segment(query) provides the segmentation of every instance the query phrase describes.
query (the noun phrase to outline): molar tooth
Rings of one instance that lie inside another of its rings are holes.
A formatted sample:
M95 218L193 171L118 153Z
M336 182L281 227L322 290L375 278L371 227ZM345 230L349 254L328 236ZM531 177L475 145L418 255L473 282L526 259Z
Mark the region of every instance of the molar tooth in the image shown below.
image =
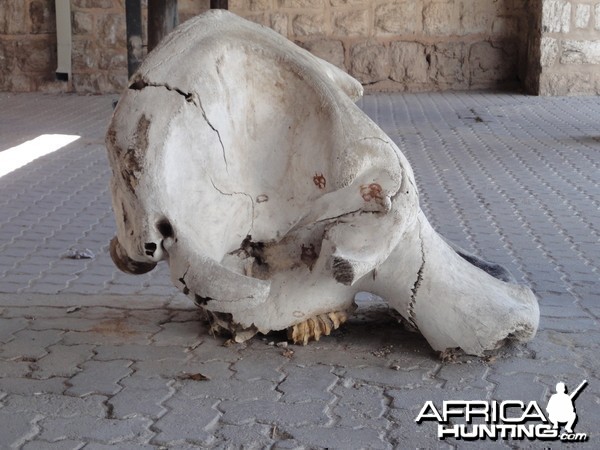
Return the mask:
M331 320L333 324L333 329L335 329L339 328L340 324L340 322L336 313L335 312L332 312L328 313L328 316Z
M321 329L322 329L324 335L330 335L330 334L332 330L332 323L328 316L326 315L319 315L317 317L321 325Z
M321 331L320 324L317 319L316 317L308 319L308 320L310 326L311 332L315 341L319 341L322 333Z

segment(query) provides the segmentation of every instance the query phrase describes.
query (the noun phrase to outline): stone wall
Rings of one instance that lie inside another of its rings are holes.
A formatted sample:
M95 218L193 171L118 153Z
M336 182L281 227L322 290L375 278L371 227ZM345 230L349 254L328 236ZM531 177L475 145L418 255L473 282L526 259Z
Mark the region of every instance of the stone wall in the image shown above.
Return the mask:
M577 1L555 0L543 0L541 20L539 94L544 95L600 94L600 0L581 0Z
M84 93L116 92L126 85L127 77L126 23L125 19L124 0L72 0L71 5L73 42L72 57L72 86L75 91Z
M72 88L77 92L87 93L110 92L118 92L126 86L127 75L126 25L124 0L71 0L73 27ZM210 0L178 0L180 23L208 9ZM143 44L147 45L147 30L146 26L147 10L147 0L142 0L143 30Z
M527 30L528 0L257 0L230 0L230 9L247 18L271 27L321 57L344 69L372 90L416 91L427 90L486 88L518 85L523 75L527 52L527 37L523 38L523 32Z
M124 0L71 0L72 24L72 77L69 83L57 82L55 78L57 59L55 4L54 0L0 0L0 91L74 90L81 93L119 92L127 83L127 73L126 30ZM207 9L210 0L180 0L180 18L184 20ZM147 2L143 0L144 10Z
M56 64L56 42L54 8L54 0L0 0L0 91L31 91L38 90L54 80L54 71Z
M600 92L600 0L350 0L229 0L230 11L271 28L355 76L370 90L407 91L495 88L524 86L532 93L556 94ZM45 89L69 89L83 93L119 92L127 82L126 39L124 0L71 0L73 29L72 77L69 83L53 82L56 65L56 45L54 0L0 0L0 90L25 91ZM179 0L180 22L208 9L210 0ZM147 2L142 0L144 15Z

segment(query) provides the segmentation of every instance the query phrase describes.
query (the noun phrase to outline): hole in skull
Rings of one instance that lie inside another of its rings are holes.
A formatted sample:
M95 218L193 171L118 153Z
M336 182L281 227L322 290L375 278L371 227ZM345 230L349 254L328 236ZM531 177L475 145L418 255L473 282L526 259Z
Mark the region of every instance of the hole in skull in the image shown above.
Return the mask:
M136 90L140 90L144 89L147 85L147 84L143 79L139 78L138 77L129 87L129 89Z
M161 219L156 225L156 226L158 230L164 238L170 238L174 237L174 231L172 226L168 220L166 219Z
M251 235L248 235L241 244L239 251L241 251L247 257L255 258L252 267L252 276L261 279L266 279L268 275L270 268L265 256L266 245L262 242L253 242Z
M210 297L203 297L197 294L195 294L194 297L194 303L198 306L203 306L207 304L208 302L212 300L212 298Z
M157 248L157 245L154 243L146 243L144 246L146 255L153 256Z

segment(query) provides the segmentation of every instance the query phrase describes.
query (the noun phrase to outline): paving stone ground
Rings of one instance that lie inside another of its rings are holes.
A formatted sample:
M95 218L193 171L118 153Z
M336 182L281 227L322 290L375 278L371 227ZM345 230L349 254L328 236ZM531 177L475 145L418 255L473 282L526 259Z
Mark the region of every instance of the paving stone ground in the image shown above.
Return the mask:
M588 434L588 443L571 444L571 448L598 448L600 413L600 185L600 100L596 98L545 98L490 92L377 95L366 96L359 104L399 145L414 167L424 211L438 231L461 246L508 267L521 281L533 287L541 306L541 324L537 337L526 345L512 346L486 358L459 356L440 359L421 337L402 329L383 303L363 300L355 317L332 336L304 347L268 345L284 340L280 334L258 337L242 345L224 346L225 339L210 336L193 305L172 287L165 267L139 278L117 272L107 253L108 243L115 231L108 189L109 170L102 138L116 97L0 93L0 153L43 134L75 134L81 139L0 178L0 448L29 449L345 448L560 448L561 442L499 440L489 441L437 440L435 423L416 424L414 419L425 401L462 400L536 400L544 407L559 380L572 389L585 379L590 383L575 400L579 419L575 431ZM65 259L68 250L92 250L94 259Z

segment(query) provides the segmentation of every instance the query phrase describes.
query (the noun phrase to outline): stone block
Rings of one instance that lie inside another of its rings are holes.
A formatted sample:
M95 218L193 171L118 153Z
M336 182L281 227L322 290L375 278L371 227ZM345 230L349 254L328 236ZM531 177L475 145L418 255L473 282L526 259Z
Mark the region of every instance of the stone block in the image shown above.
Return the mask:
M97 26L97 39L105 45L108 46L126 47L126 33L125 16L122 14L106 14L98 17Z
M357 9L359 10L341 11L335 11L332 13L333 29L333 34L337 35L352 36L364 36L368 34L369 23L368 22L368 11L365 9Z
M2 411L0 414L0 437L1 435L4 448L19 448L22 446L23 442L33 437L39 432L39 428L35 425L36 419L36 415L33 411L27 414L21 414L7 413Z
M223 413L222 421L226 423L241 425L254 421L261 423L272 423L282 427L293 426L301 426L306 425L314 427L323 423L327 423L328 418L325 412L327 408L326 404L319 402L288 403L263 400L254 400L243 402L239 402L231 400L226 400L220 403L219 408ZM157 422L157 428L160 428L159 424L165 417L169 417L169 413Z
M467 78L466 73L466 52L464 43L438 43L433 46L431 56L431 77L441 83L453 85L463 83Z
M345 70L344 65L344 48L341 41L337 40L323 39L314 41L310 41L303 44L305 48L315 55Z
M495 45L487 41L473 44L470 49L469 56L470 77L471 83L485 82L483 83L505 80L511 78L516 78L516 66L514 61L506 57L513 52L505 47L510 47L510 43L501 43Z
M288 37L288 29L289 19L287 14L283 13L273 13L270 17L270 27L275 31L284 36Z
M45 380L40 380L28 378L16 377L5 377L0 379L0 391L10 394L18 394L30 397L36 395L40 395L44 393L57 394L62 394L65 389L66 378L60 378L56 377Z
M160 404L172 395L172 391L164 381L162 386L151 389L141 389L133 387L126 387L120 392L111 398L108 402L112 407L114 417L121 419L132 417L141 416L150 417L155 419L163 415L166 410Z
M391 44L390 53L392 69L390 79L401 82L410 82L425 83L428 79L428 73L430 56L426 54L426 46L417 42L395 42Z
M83 363L92 356L92 346L89 345L71 346L54 345L48 348L49 353L45 356L37 361L33 367L35 368L34 374L35 378L44 379L54 377L69 377L73 376L80 371L78 366Z
M413 34L421 31L423 26L423 7L421 1L403 2L399 3L395 2L383 4L376 7L374 20L376 33L381 34Z
M548 67L552 66L556 63L559 53L559 49L558 40L553 38L543 36L541 39L541 67Z
M566 33L570 31L571 8L571 3L565 0L547 0L542 3L542 32L561 32Z
M130 361L116 360L104 362L94 361L89 361L82 365L82 371L69 380L70 388L66 391L68 395L83 396L95 393L109 395L113 395L119 392L123 387L117 383L123 378L131 374Z
M363 83L372 83L387 79L390 73L390 67L388 55L388 48L382 44L375 41L368 41L357 44L353 46L350 52L351 60L350 74Z
M44 418L40 423L42 430L38 436L42 440L55 441L63 439L80 439L84 441L94 441L108 444L118 442L117 447L122 448L126 448L123 441L134 441L143 442L149 440L153 433L148 429L152 424L152 420L141 417L136 417L118 420L114 419L101 419L91 416L82 415L72 418Z
M74 39L72 45L72 64L74 73L79 72L82 70L95 68L99 57L99 53L94 42L90 39Z
M385 449L389 448L389 444L383 442L382 438L385 433L381 430L376 430L366 427L354 428L337 426L332 428L295 427L290 427L288 432L297 440L309 446L308 448L328 448L331 442L335 442L339 448L359 448L380 449Z
M169 346L159 346L150 347L146 345L126 344L121 345L100 345L95 349L96 355L94 359L104 361L110 361L119 359L134 360L136 361L169 359L171 357L183 357L184 353L185 347Z
M107 84L109 85L109 89L104 92L109 93L119 93L123 91L127 87L129 78L127 72L126 68L116 72L109 72L107 76Z
M460 24L462 28L462 33L467 34L488 33L491 31L495 18L497 18L500 12L495 1L494 3L488 1L474 0L463 0L460 5Z
M76 8L85 8L104 9L108 9L112 8L114 4L113 0L72 0L72 5Z
M193 381L179 381L182 385L178 390L179 394L185 398L203 399L208 398L219 399L223 400L228 399L242 402L254 400L273 401L277 401L280 396L280 392L275 390L277 383L273 381L261 380L254 380L250 384L246 380L218 379L212 379L201 382Z
M7 343L15 338L14 333L26 328L28 324L28 320L21 318L0 318L0 343ZM0 61L2 60L0 57Z
M127 57L126 48L120 49L107 49L104 51L100 52L98 63L98 68L101 70L116 70L119 68L123 68L127 67ZM99 284L102 285L101 281Z
M162 330L152 337L152 341L155 345L162 346L173 346L196 347L202 343L205 337L206 329L197 321L195 321L184 321L182 322L172 321L162 324Z
M106 93L119 92L123 90L127 84L127 71L125 68L122 74L119 72L115 73L109 72L79 73L73 72L73 86L76 92L85 93L96 94L100 92ZM73 343L89 343L95 333L88 334L87 336L80 334L70 335L67 339L73 339ZM113 285L111 288L111 293L115 293L131 294L134 288L130 286ZM96 285L82 285L74 289L81 293L97 292L98 286ZM143 335L135 333L127 336L127 340L144 340ZM112 335L116 341L117 334Z
M330 5L335 7L340 6L363 5L370 3L369 1L363 0L329 0Z
M52 33L56 31L56 26L54 2L50 0L34 0L29 5L29 18L31 26L31 31L33 34L46 33Z
M244 15L244 18L260 25L266 26L270 26L270 20L269 15L262 12L257 12L259 13L248 13Z
M61 339L62 331L56 330L36 331L28 329L24 329L13 334L15 338L3 346L0 352L1 357L7 359L36 360L42 357L48 353L47 347L57 342Z
M576 40L562 40L562 47L563 51L560 58L560 62L563 64L600 64L600 41Z
M574 24L576 28L587 28L589 24L591 16L591 5L587 4L577 4L575 10Z
M432 35L454 35L459 34L460 12L459 5L454 3L430 3L423 8L423 24L425 33Z
M229 0L228 5L228 9L234 13L238 13L244 10L249 11L264 11L269 9L271 5L271 0Z
M210 9L210 0L184 0L178 2L179 23L183 23L184 21L189 19ZM235 3L246 3L246 0L229 0L229 7L231 10ZM145 10L141 11L144 15Z
M87 12L79 11L73 11L73 20L72 24L73 28L73 34L82 35L91 34L93 30L93 24L94 18L93 14Z
M24 377L31 373L30 363L26 361L22 361L0 360L0 378L15 378Z
M10 83L11 71L10 69L13 65L8 63L13 58L7 58L6 43L0 40L0 91L8 91L9 81Z
M323 0L277 0L277 7L294 8L319 8L323 6Z
M272 440L273 434L273 427L265 424L250 424L243 426L237 426L222 424L216 432L216 439L220 442L226 442L228 447L235 448L268 448L280 450L283 448L299 448L299 446L291 447L281 447L279 446L282 441L276 441L276 443ZM276 435L277 430L274 430ZM289 439L284 442L289 442Z
M324 34L324 22L322 14L296 14L292 21L292 32L294 36L312 36Z
M339 378L331 372L331 367L323 365L309 367L294 367L294 370L290 370L285 380L278 385L278 391L283 393L282 401L288 403L315 402L329 402L333 397L331 390Z
M21 448L21 450L79 450L85 446L90 450L100 450L92 444L91 445L75 440L70 440L66 439L55 442L52 442L36 440L26 442Z
M332 409L333 414L340 419L338 425L342 427L357 428L365 425L370 428L386 428L390 424L384 417L386 410L386 400L383 388L378 387L367 384L359 384L349 383L348 380L344 380L334 388L333 391L339 400Z
M0 16L0 34L25 34L28 30L28 24L26 14L26 3L22 1L3 1L0 6L2 13Z
M206 431L216 424L219 419L220 413L214 406L217 402L213 399L205 398L193 399L181 397L177 395L167 401L169 411L153 424L153 429L156 433L155 442L159 444L166 445L174 441L179 441L183 439L193 442L202 446L206 446L212 440L212 436L210 432Z
M29 92L33 91L37 88L35 77L32 77L31 74L26 74L17 69L12 71L8 80L9 86L7 90L14 92ZM12 289L15 291L23 287L21 284L7 282L2 285L8 289Z
M281 367L285 364L285 358L275 356L270 352L257 352L253 354L251 358L242 358L232 366L236 379L243 380L247 382L252 382L259 379L273 381L281 381L286 375L281 371Z
M71 418L83 415L98 417L104 417L106 414L106 409L104 405L105 397L92 395L84 398L80 398L63 395L51 394L39 394L37 395L10 395L4 401L4 405L3 412L18 413L36 413L45 416Z
M594 6L594 12L595 20L594 29L600 31L600 3L599 3Z

